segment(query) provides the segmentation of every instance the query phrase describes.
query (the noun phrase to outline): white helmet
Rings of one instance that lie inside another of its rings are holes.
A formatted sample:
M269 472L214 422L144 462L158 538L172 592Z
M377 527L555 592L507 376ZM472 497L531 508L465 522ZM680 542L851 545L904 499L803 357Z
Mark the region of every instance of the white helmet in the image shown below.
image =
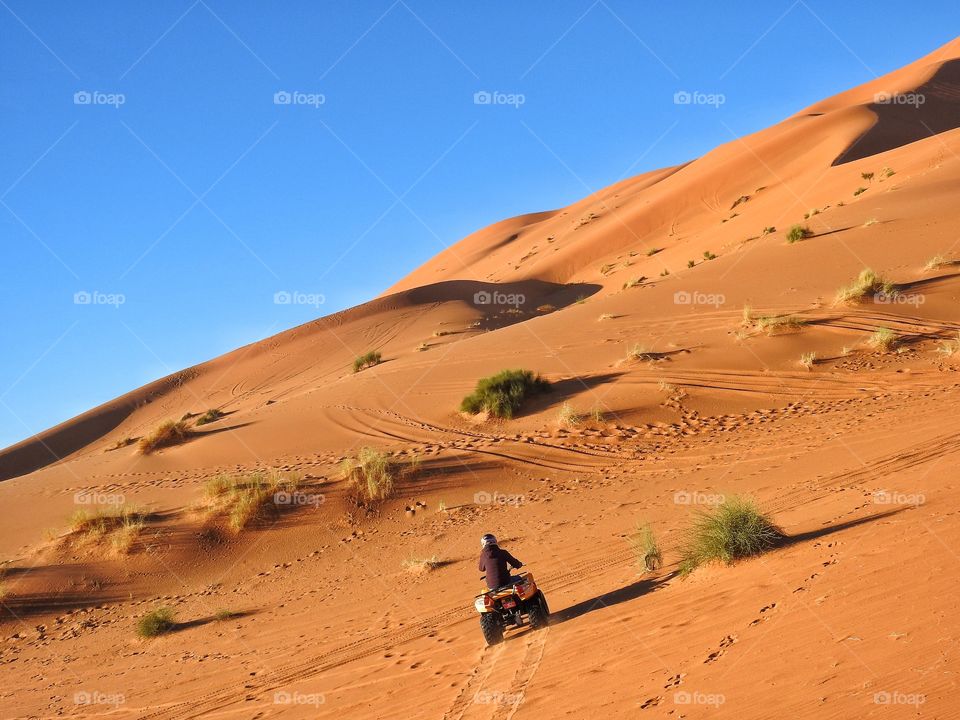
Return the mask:
M485 547L489 545L498 545L497 538L493 534L487 533L482 536L481 541L481 547Z

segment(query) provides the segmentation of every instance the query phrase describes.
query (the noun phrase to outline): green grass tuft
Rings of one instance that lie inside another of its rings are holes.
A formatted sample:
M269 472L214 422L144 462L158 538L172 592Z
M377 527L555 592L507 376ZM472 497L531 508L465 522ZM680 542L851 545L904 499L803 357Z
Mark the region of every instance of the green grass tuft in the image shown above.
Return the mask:
M136 626L137 635L144 638L152 638L166 633L173 629L175 625L174 620L174 613L172 609L167 607L160 607L153 610L139 619Z
M364 354L355 358L353 365L353 372L356 373L379 364L382 362L381 352L372 350Z
M782 531L748 499L734 496L726 498L723 503L709 510L698 512L686 533L680 550L681 558L679 569L682 575L688 575L700 566L717 561L727 564L768 551L784 538Z
M549 383L538 375L528 370L518 369L514 370L504 370L492 376L479 380L473 392L462 400L460 410L469 414L488 413L492 416L502 418L512 418L528 396L545 391L549 387Z

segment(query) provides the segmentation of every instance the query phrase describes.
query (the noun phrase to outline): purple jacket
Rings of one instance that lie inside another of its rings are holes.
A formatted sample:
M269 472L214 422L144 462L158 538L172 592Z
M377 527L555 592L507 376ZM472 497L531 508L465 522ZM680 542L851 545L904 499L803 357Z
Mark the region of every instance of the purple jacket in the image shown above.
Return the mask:
M481 552L478 569L485 574L487 587L491 590L510 584L510 575L508 564L518 570L523 564L505 550L496 545L487 545Z

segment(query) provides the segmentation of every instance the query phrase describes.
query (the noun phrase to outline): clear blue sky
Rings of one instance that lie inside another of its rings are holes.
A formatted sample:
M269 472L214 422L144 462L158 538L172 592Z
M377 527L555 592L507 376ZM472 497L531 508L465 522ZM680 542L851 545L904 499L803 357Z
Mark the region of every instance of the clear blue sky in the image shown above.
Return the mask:
M0 448L156 378L335 310L367 300L463 235L506 216L563 205L624 176L691 159L734 136L762 128L821 98L907 63L951 39L960 13L955 0L916 4L878 0L860 8L830 1L652 3L621 0L469 3L446 0L362 0L262 2L243 0L86 1L0 0L0 200L3 353L0 357ZM677 91L724 94L723 105L676 105ZM276 304L275 292L323 294L324 305ZM475 92L523 95L523 104L474 104ZM303 92L290 104L274 103L275 92ZM77 292L100 293L89 305L74 302Z

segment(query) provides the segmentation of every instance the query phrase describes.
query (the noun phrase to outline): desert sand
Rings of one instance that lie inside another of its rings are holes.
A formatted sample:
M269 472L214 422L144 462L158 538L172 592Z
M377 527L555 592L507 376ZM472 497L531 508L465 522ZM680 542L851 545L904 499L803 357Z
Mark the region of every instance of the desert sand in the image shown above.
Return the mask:
M908 66L812 106L759 133L738 138L693 161L619 182L568 207L505 220L459 241L371 302L286 331L143 387L0 453L2 596L0 717L247 718L772 718L957 717L960 630L960 491L954 474L960 460L960 203L960 39ZM693 512L732 492L750 496L789 534L789 541L768 554L678 577L676 548ZM479 535L489 530L525 562L547 594L554 617L548 629L511 631L502 645L485 648L473 607ZM200 508L207 480L261 469L300 474L304 500L238 533L212 532ZM479 378L516 366L540 372L553 386L508 421L466 417L457 407ZM339 469L362 445L420 462L376 510L357 508ZM69 517L90 499L146 508L147 521L125 551L71 537ZM164 420L195 417L211 407L226 413L180 444L142 455L135 441ZM897 295L836 304L835 293L868 266L896 285ZM664 548L664 567L645 573L628 542L639 521L651 524ZM136 619L160 604L176 611L174 631L150 640L135 635ZM353 358L376 348L383 363L354 374ZM892 347L877 349L868 340L881 327L895 333ZM405 561L436 556L437 568L411 572ZM764 330L758 318L794 317L797 323ZM809 227L810 236L790 244L785 236L794 223ZM557 421L564 402L584 418L573 425Z

